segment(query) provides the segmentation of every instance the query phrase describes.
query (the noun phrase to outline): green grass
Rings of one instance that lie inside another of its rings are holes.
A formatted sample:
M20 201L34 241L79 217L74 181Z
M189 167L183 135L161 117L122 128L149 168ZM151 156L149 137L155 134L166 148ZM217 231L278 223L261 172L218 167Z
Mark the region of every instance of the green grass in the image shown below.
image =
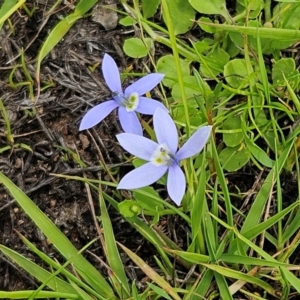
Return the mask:
M42 268L20 254L2 245L0 251L32 276L41 284L36 291L0 292L0 298L30 299L50 297L76 299L224 299L233 299L241 297L252 299L290 299L293 293L300 293L300 281L297 275L297 256L300 241L299 194L295 195L295 203L285 198L283 183L285 175L293 175L295 182L300 182L300 172L298 159L300 126L298 121L300 109L298 93L300 86L300 72L296 69L293 54L287 59L281 57L281 51L291 46L299 37L300 24L294 14L299 11L297 3L279 3L272 12L270 1L246 1L239 5L239 14L230 16L224 7L225 1L218 0L199 8L195 1L180 1L178 7L170 0L153 1L153 7L135 0L132 6L122 0L123 9L122 14L131 17L141 32L140 39L146 46L146 38L151 38L154 45L163 44L167 55L160 57L155 56L155 48L147 54L152 65L146 66L167 74L160 87L160 94L181 134L181 145L198 127L209 124L214 126L213 133L205 150L195 158L186 160L182 166L187 178L187 190L181 207L166 201L154 188L148 187L134 191L131 199L127 199L117 191L113 195L105 193L103 186L116 187L119 176L109 169L109 164L105 168L114 182L77 176L53 175L66 180L83 181L87 190L92 189L97 192L101 214L97 216L92 208L94 224L105 255L106 278L82 255L91 244L78 251L66 237L29 198L4 175L0 172L0 180L18 204L55 247L65 261L62 265L39 250L24 236L19 236L33 253L42 259L49 268ZM116 241L111 220L107 210L108 205L114 207L122 217L156 249L155 268L128 248ZM53 47L60 41L77 19L83 17L96 1L83 5L81 0L73 13L55 26L46 39L37 57L36 82L30 77L22 54L21 67L30 86L28 93L34 98L33 84L39 85L39 75L41 62ZM181 247L158 227L161 218L166 218L183 223L186 229L185 246ZM224 21L213 22L204 17L193 24L199 30L204 30L209 38L188 40L179 34L189 32L189 21L195 14L195 9L207 16L219 14L224 15ZM131 260L150 280L143 291L138 290L135 283L130 281L120 254L125 253ZM252 173L253 178L260 171L263 175L256 186L245 188L246 184L233 179L236 174ZM6 126L6 139L13 144L13 134L4 105L0 101L0 107ZM79 166L86 166L78 154L68 148L64 150ZM163 19L156 23L158 16L152 18L158 5L162 9ZM266 26L261 17L263 10L273 28ZM137 49L131 50L129 40L126 47L126 55L131 56ZM12 12L12 7L0 16L6 20ZM153 136L152 130L147 123L143 123L145 130ZM273 64L266 64L266 56ZM190 19L179 18L176 13Z

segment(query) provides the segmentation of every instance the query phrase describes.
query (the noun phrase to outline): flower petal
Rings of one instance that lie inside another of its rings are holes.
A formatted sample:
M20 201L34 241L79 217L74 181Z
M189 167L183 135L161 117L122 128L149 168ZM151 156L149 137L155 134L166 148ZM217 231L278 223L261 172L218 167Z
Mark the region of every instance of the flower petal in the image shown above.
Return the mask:
M114 60L110 55L106 54L105 54L103 58L102 65L102 69L103 75L107 85L112 92L123 93L121 84L120 73L118 68Z
M150 161L151 158L158 146L158 144L151 140L139 135L128 133L123 133L116 135L116 136L120 144L125 150L134 155L140 158L145 160Z
M112 110L119 106L114 100L109 100L97 105L88 111L84 116L80 124L79 131L83 130L88 129L96 125L102 121Z
M158 84L159 84L165 75L163 74L155 73L151 73L141 78L126 88L124 94L128 97L131 93L136 92L140 95L139 96L143 95L147 92L151 90Z
M163 176L166 172L168 168L168 166L156 166L149 162L138 168L130 172L124 176L117 187L117 189L135 189L150 185L155 182Z
M159 101L144 97L139 97L139 104L135 111L139 111L137 112L144 114L153 115L155 111L158 107L168 112L167 108L160 102Z
M179 161L186 158L193 156L198 153L203 149L209 138L211 132L212 126L204 126L200 128L186 141L186 142L179 150L176 155L177 160Z
M172 154L175 154L178 147L178 136L176 127L172 119L168 113L160 108L157 108L154 114L153 119L154 128L158 143L161 144L167 144Z
M141 135L143 134L142 129L142 127L135 112L134 111L130 112L131 111L128 112L125 107L120 106L118 111L120 123L122 128L125 131L123 132L132 133L137 135Z
M185 192L186 184L185 176L183 172L180 167L176 164L173 165L169 167L167 183L167 187L168 193L171 199L179 206L181 202Z

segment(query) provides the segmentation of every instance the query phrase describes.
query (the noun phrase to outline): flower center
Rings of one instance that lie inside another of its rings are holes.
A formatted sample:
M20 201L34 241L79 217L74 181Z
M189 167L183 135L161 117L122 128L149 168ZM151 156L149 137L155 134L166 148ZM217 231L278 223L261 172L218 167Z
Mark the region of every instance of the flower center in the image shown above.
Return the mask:
M157 166L166 165L171 166L176 160L175 156L171 153L167 145L165 144L160 144L156 149L152 155L150 160L153 164Z
M133 111L136 109L139 103L139 98L138 93L135 92L133 93L129 96L130 97L124 98L124 103L122 103L126 106L125 107L128 112Z
M138 93L135 92L131 93L127 98L124 94L120 94L116 92L114 93L113 94L114 100L121 106L125 107L128 112L135 111L139 103L139 98Z

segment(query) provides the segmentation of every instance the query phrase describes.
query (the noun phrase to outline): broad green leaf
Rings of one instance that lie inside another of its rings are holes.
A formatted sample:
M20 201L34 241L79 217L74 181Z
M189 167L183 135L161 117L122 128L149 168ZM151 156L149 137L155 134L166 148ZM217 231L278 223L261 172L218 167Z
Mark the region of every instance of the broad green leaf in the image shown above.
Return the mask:
M137 202L135 203L138 205L143 209L145 210L152 211L159 211L164 209L164 207L162 203L160 203L156 202L155 205L150 197L149 198L150 195L156 198L161 199L161 198L156 190L154 190L154 188L147 186L134 191L133 190L133 195ZM142 191L146 194L142 194L141 192Z
M185 33L190 30L194 23L193 21L195 18L195 12L191 5L185 0L166 0L168 7L170 15L170 17L174 31L175 35L181 34ZM165 13L166 13L163 9L163 16L165 20Z
M211 78L220 74L221 73L223 73L224 67L228 62L230 58L229 54L224 50L218 47L204 57L205 63L201 63L200 69L201 73L207 78Z
M198 82L198 81L195 76L187 76L183 78L184 84L184 89L188 104L189 109L190 108L199 108L199 101L205 102L204 101L204 96L212 94L212 92L209 86L206 81L202 80L201 82L202 86L200 88ZM178 83L176 83L173 87L171 93L172 97L175 102L180 102L182 101L182 97L180 88Z
M249 150L243 146L240 150L239 147L226 147L226 148L222 150L219 156L220 161L224 169L230 172L236 171L243 167L249 160L250 159Z
M130 57L135 58L139 58L147 56L147 55L152 47L153 47L153 44L152 39L148 38L142 39L144 40L137 38L130 38L126 40L125 41L123 47L124 52Z
M193 44L193 46L199 53L203 53L210 50L215 43L215 40L209 38L206 38L202 39Z
M275 162L268 156L266 152L257 145L246 135L248 134L244 134L244 139L246 146L254 157L255 157L256 160L264 166L271 168L274 166Z
M193 0L189 0L190 4L194 7L194 9L201 13L206 14L213 14L213 15L217 14L222 15L226 18L228 17L228 14L226 8L226 4L225 0L219 0L205 1Z
M195 76L188 76L183 78L185 95L186 96L190 119L190 125L197 127L202 124L206 122L206 116L199 111L199 103L204 103L204 94L210 94L212 93L206 81L203 81L203 89L199 88L198 82ZM181 123L185 123L185 116L184 107L182 103L182 97L180 88L177 82L173 87L171 92L174 102L178 104L173 108L172 115L174 120Z
M202 28L201 29L208 33L214 34L217 30L213 27L201 24L198 25ZM199 21L208 23L212 23L212 20L207 17L201 17L199 20Z
M127 16L125 17L121 19L120 18L119 24L120 24L127 27L127 26L131 26L137 23L136 20L134 20L131 16Z
M243 134L241 130L241 121L240 116L234 116L227 118L223 124L222 129L225 131L232 131L230 132L224 132L223 135L223 140L227 147L234 147L240 145L243 140Z
M138 204L137 206L137 202L133 200L125 200L121 202L118 205L119 210L123 217L128 218L130 218L139 215L141 211L141 208Z
M243 59L233 59L226 64L224 68L224 75L226 80L232 87L237 88L245 88L249 85L246 78L248 77L248 73L245 60Z
M145 19L151 18L155 13L157 10L160 3L160 0L150 0L152 1L146 0L142 0L142 9L143 15Z
M230 36L231 35L226 34L226 39L225 43L227 44L226 51L230 56L232 58L236 57L240 52L241 50L241 48L236 45L232 40Z
M277 26L282 28L286 28L293 27L291 28L299 29L300 25L300 20L299 16L300 12L300 1L279 1L282 2L288 2L290 3L279 4L275 7L273 15L276 20ZM293 2L298 2L296 3L290 4Z
M264 1L262 0L252 0L250 1L238 0L236 9L238 13L243 13L246 9L248 18L256 18L261 12L261 11L264 7ZM245 4L247 5L245 8Z
M272 78L273 84L283 83L284 81L284 76L288 79L290 75L290 74L294 72L296 67L295 64L295 60L291 58L281 58L281 59L275 62L272 69Z
M177 81L177 73L175 65L175 60L173 56L171 55L167 55L162 57L157 61L157 72L165 74L165 76L162 82L166 87L173 87L173 86ZM189 64L190 62L189 61L180 59L181 71L183 76L189 76L190 74Z

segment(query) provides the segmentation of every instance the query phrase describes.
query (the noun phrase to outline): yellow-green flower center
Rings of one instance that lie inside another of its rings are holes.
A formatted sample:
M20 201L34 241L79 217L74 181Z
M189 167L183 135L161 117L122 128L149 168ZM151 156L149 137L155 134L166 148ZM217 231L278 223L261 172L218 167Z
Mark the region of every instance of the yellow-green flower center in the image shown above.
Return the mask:
M135 110L137 107L139 103L139 98L138 93L135 92L133 93L123 101L125 102L123 103L125 107L128 112L135 111Z
M167 145L165 144L160 144L154 152L151 157L151 160L150 160L153 164L157 166L166 165L170 166L174 163L175 159L174 155L171 153Z

